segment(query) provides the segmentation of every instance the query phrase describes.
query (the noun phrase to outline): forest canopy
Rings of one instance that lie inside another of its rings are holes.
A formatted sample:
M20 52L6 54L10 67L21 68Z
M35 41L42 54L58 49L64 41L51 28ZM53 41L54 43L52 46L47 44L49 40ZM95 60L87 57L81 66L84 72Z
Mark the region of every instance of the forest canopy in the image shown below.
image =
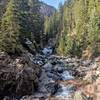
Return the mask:
M28 40L32 43L31 46L26 47L32 52L35 52L44 47L44 46L50 38L55 38L55 52L60 55L67 56L69 55L74 56L82 57L89 56L87 57L96 56L100 53L100 4L99 0L69 0L65 1L64 5L60 4L59 5L59 9L54 11L54 13L50 16L45 16L41 15L40 8L41 8L40 1L36 0L9 0L5 3L4 7L1 7L0 12L0 50L3 51L10 53L22 52L25 48L25 41Z
M47 36L50 37L55 37L57 38L56 45L56 50L57 54L65 56L69 55L74 56L80 56L78 57L86 56L90 57L93 55L97 56L96 55L100 54L100 1L98 0L67 0L62 6L61 3L59 9L52 17L48 18L47 16L45 23L45 33L47 33Z

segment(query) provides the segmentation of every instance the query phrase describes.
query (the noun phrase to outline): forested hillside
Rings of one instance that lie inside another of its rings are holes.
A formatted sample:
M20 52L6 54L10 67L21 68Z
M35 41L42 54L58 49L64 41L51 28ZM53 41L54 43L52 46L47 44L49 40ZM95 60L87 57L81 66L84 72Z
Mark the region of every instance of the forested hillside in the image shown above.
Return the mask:
M46 4L42 2L40 2L40 13L44 15L42 16L49 16L49 17L54 14L52 13L55 13L56 9L52 6Z
M41 2L37 0L5 0L1 0L0 3L1 7L0 5L0 50L3 51L10 53L17 53L22 52L25 48L22 47L26 47L25 42L28 42L25 40L30 40L28 41L32 42L31 47L27 47L27 49L30 49L30 52L33 53L34 53L39 50L42 44L43 44L43 40L42 37L44 37L43 31L44 29L44 20L45 16L49 16L53 14L54 11L55 13L55 8L51 7L53 6L45 5L47 4ZM46 10L47 8L47 12Z
M43 47L44 42L50 38L56 38L55 52L56 50L57 54L59 54L65 56L69 55L73 56L86 57L97 56L100 52L99 48L100 36L99 34L100 30L100 3L98 0L67 0L64 4L59 6L59 10L57 11L52 7L48 7L47 9L47 5L37 0L32 0L18 1L10 0L8 3L8 0L3 1L1 0L1 5L2 5L0 10L1 15L1 19L0 23L1 23L0 33L1 37L0 42L1 47L0 45L1 50L4 50L8 52L18 52L22 51L23 46L19 45L24 43L22 43L25 39L23 38L27 38L32 42L32 46L31 51L38 51L38 50L41 46ZM9 32L9 36L7 36L8 34Z
M47 4L40 0L0 0L0 100L100 100L100 0L65 0L64 4L59 3L59 8L57 9Z
M81 56L91 57L91 56L100 54L100 19L100 1L98 0L67 0L64 5L61 5L60 3L59 11L56 12L52 17L48 18L46 18L45 25L45 33L47 33L47 35L52 36L57 38L56 50L59 55L68 56L66 55L76 56L83 57Z

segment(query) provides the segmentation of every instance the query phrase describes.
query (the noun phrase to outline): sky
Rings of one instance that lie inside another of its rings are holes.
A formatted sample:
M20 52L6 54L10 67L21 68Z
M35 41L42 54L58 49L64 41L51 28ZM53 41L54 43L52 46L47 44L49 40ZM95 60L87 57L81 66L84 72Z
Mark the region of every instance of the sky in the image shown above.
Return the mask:
M58 8L60 2L63 4L65 0L40 0L43 1L48 4L55 7L56 8Z

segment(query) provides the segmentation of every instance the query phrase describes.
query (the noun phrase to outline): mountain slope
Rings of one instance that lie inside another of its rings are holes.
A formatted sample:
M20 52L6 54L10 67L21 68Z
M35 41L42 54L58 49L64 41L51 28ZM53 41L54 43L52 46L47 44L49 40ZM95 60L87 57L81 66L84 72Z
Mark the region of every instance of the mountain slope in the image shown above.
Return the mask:
M57 10L52 6L45 4L47 3L40 2L40 11L42 15L43 13L43 16L50 16Z
M40 8L40 13L44 16L51 16L56 10L54 7L47 4L43 2L39 2ZM2 14L4 11L2 13L1 10L2 12L1 8L2 9L6 10L4 9L7 4L9 0L0 0L0 11Z

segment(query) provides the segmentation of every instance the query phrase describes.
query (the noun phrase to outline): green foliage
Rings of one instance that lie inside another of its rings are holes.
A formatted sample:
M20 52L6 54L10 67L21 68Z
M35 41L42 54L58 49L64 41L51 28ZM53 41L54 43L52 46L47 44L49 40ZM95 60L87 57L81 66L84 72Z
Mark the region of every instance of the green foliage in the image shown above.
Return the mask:
M31 12L32 21L33 35L34 36L33 39L37 42L35 43L40 44L42 40L42 36L43 34L42 35L43 32L44 25L43 27L44 19L44 17L43 19L40 13L40 8L39 10L40 6L39 0L29 0L29 4L31 8L30 12Z
M35 3L30 3L32 4L32 8L31 6L28 0L10 0L8 3L7 7L5 8L7 8L5 12L4 14L3 12L3 18L2 16L0 27L1 25L0 32L0 51L4 51L10 53L18 53L23 51L23 47L22 43L25 42L24 39L27 38L34 43L34 41L36 41L35 37L36 38L40 38L39 37L40 34L39 34L41 29L40 28L42 22L40 22L41 18L41 16L39 14L39 6L40 5L36 6L38 4L38 0L33 1L33 0L32 1ZM35 8L35 10L32 9ZM39 35L37 35L38 33ZM39 40L40 42L40 39Z
M1 34L0 38L1 36L0 43L0 49L9 53L12 53L10 52L14 53L20 51L20 49L18 51L19 46L20 48L19 44L20 29L21 28L19 24L18 13L19 15L18 6L19 4L16 5L16 1L15 0L11 0L8 5L7 8L6 12L5 13L3 19L2 17L1 27L1 31L0 36Z
M47 23L45 29L46 27L46 33L51 34L53 34L55 37L56 35L58 39L57 43L58 41L56 48L57 46L56 50L58 54L66 56L67 55L79 56L80 57L82 56L85 50L90 50L91 55L99 53L96 47L100 42L100 8L100 2L97 0L69 0L64 3L66 4L60 6L59 11L58 10L55 14L55 17L53 16L49 18L47 18L46 23ZM58 19L58 23L55 23L57 21L53 20L53 24L51 20L52 19ZM54 34L53 32L53 30L56 30ZM54 23L56 24L57 28L54 25ZM92 53L92 49L94 50ZM98 47L99 49L100 47L100 46ZM90 49L91 47L91 51Z

